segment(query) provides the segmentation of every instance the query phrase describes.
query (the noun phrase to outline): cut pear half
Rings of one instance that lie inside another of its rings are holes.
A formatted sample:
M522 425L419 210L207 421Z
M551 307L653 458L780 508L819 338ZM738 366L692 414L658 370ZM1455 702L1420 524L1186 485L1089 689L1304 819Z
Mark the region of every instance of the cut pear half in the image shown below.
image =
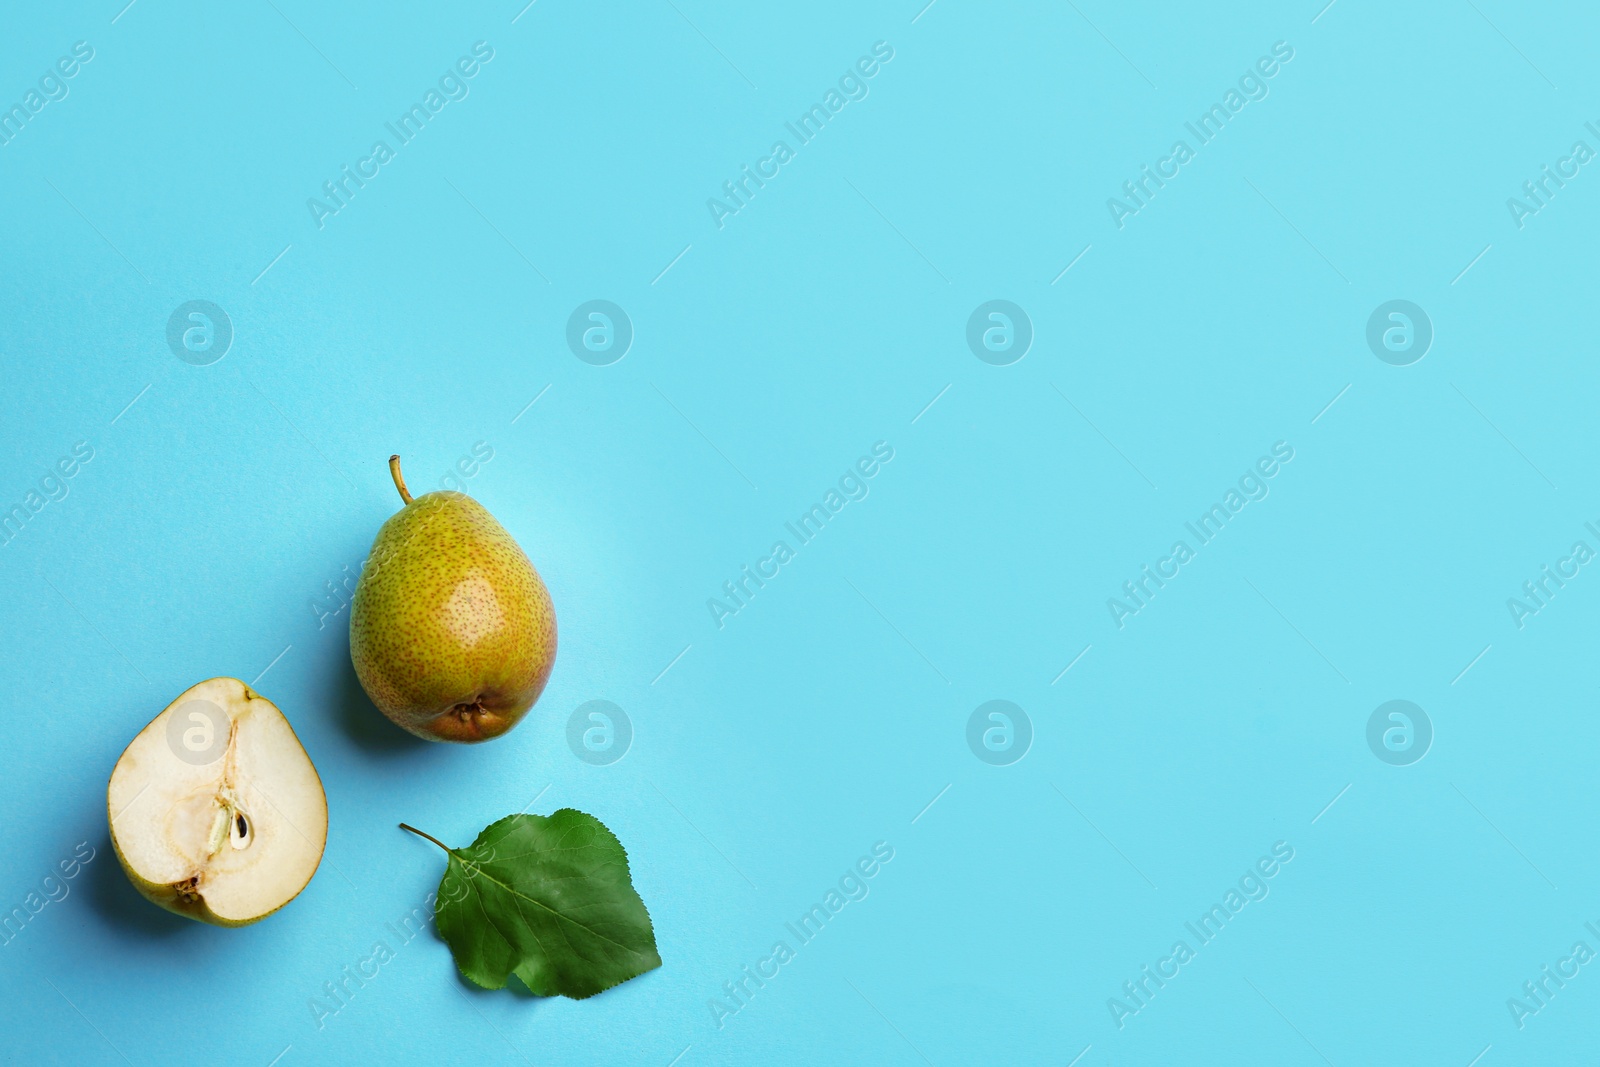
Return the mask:
M215 678L191 687L151 721L129 744L113 769L107 793L112 846L130 880L150 901L179 914L218 926L241 926L260 920L292 900L311 881L327 841L327 805L320 778L286 718L275 705L234 678Z

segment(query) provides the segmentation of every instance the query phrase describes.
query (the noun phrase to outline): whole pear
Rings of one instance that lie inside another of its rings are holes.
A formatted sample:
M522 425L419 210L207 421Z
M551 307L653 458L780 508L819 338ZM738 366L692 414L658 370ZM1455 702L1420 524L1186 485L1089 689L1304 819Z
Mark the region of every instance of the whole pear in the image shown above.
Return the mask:
M517 724L540 696L553 666L557 643L555 612L547 589L520 546L481 504L461 492L438 491L413 499L403 482L398 455L390 457L390 471L405 506L382 525L355 589L350 620L350 651L356 674L372 702L399 726L426 740L474 743L497 737Z

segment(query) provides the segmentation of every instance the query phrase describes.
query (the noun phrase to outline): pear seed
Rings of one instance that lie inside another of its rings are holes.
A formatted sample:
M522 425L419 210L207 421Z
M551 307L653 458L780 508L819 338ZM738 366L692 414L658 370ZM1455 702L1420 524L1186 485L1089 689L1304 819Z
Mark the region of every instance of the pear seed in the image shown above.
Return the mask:
M253 840L253 830L244 814L236 811L233 817L233 832L230 836L230 845L236 850L241 850L249 847Z

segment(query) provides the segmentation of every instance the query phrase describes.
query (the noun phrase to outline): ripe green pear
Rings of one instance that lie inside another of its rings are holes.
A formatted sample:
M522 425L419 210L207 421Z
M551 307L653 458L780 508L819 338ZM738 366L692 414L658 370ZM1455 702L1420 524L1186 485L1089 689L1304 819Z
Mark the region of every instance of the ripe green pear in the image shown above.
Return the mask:
M548 591L521 547L480 503L463 493L440 490L412 499L401 474L398 455L390 458L391 474L405 506L381 527L355 590L350 620L350 655L360 682L374 704L399 726L426 740L474 743L497 737L517 724L540 696L552 669L557 647L556 618Z

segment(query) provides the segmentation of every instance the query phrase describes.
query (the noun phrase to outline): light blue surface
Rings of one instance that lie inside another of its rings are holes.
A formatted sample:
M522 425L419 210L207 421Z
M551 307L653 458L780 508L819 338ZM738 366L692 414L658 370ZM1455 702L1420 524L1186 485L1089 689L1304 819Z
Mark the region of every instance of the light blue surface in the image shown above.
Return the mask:
M1600 581L1591 564L1520 621L1507 604L1582 541L1600 551L1593 307L1600 176L1590 162L1519 224L1507 202L1583 142L1600 151L1595 12L1567 3L1146 5L827 2L777 9L703 1L349 6L112 2L11 7L0 20L0 103L18 102L80 40L94 52L0 150L1 509L19 504L80 441L93 451L0 549L0 680L9 735L0 791L0 910L21 907L82 841L95 857L0 948L0 1059L20 1063L812 1064L1553 1064L1590 1056L1600 1008L1600 965L1582 966L1536 1014L1507 1006L1600 927L1596 695ZM384 461L401 452L413 487L435 487L475 446L493 453L464 483L527 548L558 606L561 651L545 697L515 733L473 749L416 743L378 716L354 680L337 586L397 504ZM215 674L256 680L293 723L327 786L331 821L325 862L300 899L256 927L220 931L164 915L132 892L109 851L102 791L122 746L183 688ZM424 901L443 869L435 849L395 828L402 818L454 843L526 806L592 811L626 843L665 965L586 1003L472 990L431 932L402 946L387 926ZM1422 307L1434 332L1424 359L1397 367L1367 346L1368 316L1391 299ZM1392 699L1423 708L1434 734L1424 759L1398 766L1368 747L1368 718ZM997 767L968 748L969 717L991 699L1022 707L1033 737L1022 759ZM972 310L998 299L1024 308L1034 336L1020 361L977 358L966 340ZM632 749L610 765L576 757L567 719L594 700L613 701L632 721ZM567 319L592 299L624 308L634 336L619 362L575 356ZM199 299L224 309L234 334L225 356L177 355L166 339L173 310ZM807 945L786 930L880 841L894 856ZM880 442L894 453L809 545L785 531ZM494 52L407 144L386 129L478 43ZM787 129L878 43L892 52L808 144ZM1279 43L1292 51L1207 144L1187 129ZM707 602L781 540L794 554L720 627ZM1183 540L1192 556L1120 628L1107 602ZM382 139L393 153L335 215L306 205ZM1132 215L1107 204L1183 139L1194 156ZM793 153L735 214L707 204L782 139ZM311 1006L382 939L396 955L336 1013ZM732 1015L709 1005L781 940L794 955ZM1255 895L1209 944L1187 930L1242 879ZM1239 509L1208 544L1186 529L1243 478ZM1174 949L1193 953L1152 997L1123 993Z

